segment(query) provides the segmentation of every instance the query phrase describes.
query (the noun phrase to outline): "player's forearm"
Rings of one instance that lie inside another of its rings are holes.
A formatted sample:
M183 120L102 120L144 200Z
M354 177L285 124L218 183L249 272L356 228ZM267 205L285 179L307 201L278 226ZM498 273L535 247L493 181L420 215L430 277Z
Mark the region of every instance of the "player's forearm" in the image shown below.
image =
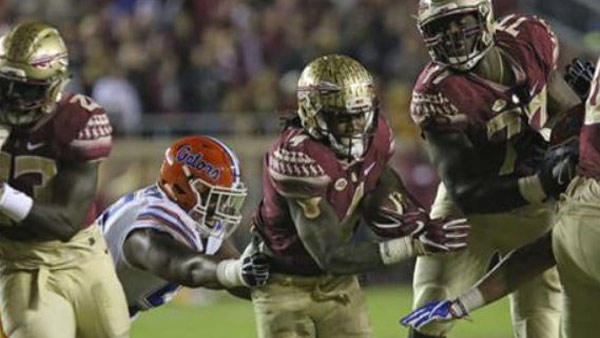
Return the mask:
M484 303L476 307L491 303L513 292L525 283L552 267L556 264L552 251L551 244L551 236L548 234L535 242L519 249L503 258L500 263L493 268L474 288L480 293ZM472 295L475 291L468 292Z
M303 208L299 207L293 199L290 203L290 210L295 225L304 246L321 269L328 273L339 275L345 275L365 272L380 268L387 264L393 264L406 258L412 257L416 254L410 238L395 239L379 243L365 241L354 243L345 241L341 235L342 229L354 228L352 220L340 224L332 208L326 203L322 201L318 204L319 212L318 217L307 217Z
M38 238L46 240L53 239L68 241L79 231L96 193L98 167L97 163L62 163L59 172L54 179L51 202L42 202L33 198L4 182L0 186L0 212L12 220L12 226L19 227L25 227Z
M48 205L39 203L34 203L31 210L25 219L24 219L16 226L24 226L35 230L35 232L45 239L52 239L64 241L68 241L80 231L86 215L87 209L81 210L74 210L71 208L62 208L59 206Z
M205 255L199 255L186 262L172 262L172 271L173 281L188 287L204 287L214 289L220 289L224 288L220 283L217 277L217 260Z
M47 240L57 240L68 241L79 231L86 215L87 207L81 207L81 202L77 202L76 206L65 206L54 204L48 204L34 201L34 199L5 183L2 183L0 198L0 213L12 220L7 226L18 227L24 227L30 229L32 233L36 234L36 238Z
M523 195L523 187L520 185L519 178L508 176L493 176L484 178L472 179L468 182L462 183L445 182L450 194L464 213L468 214L479 213L495 213L506 212L530 203Z
M339 275L348 275L369 272L383 267L389 265L393 265L417 256L426 254L425 249L409 236L380 242L366 242L350 243L346 245L338 246L327 253L321 255L321 257L317 257L313 254L321 268L328 273Z
M332 251L324 255L318 261L322 269L328 273L339 275L348 275L362 273L380 268L384 266L380 253L379 243L364 242L362 243L350 244L336 248Z

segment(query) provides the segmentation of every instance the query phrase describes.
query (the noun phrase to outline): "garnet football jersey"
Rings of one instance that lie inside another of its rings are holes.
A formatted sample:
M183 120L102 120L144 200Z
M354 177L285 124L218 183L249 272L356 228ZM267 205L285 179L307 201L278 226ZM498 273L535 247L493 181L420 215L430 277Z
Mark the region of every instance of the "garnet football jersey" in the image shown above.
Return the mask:
M33 128L25 130L14 128L3 145L0 154L0 176L13 187L30 196L37 202L48 202L52 201L54 177L60 171L61 165L71 162L79 162L100 161L107 157L111 149L111 141L112 129L107 116L102 108L89 97L79 94L71 94L65 96L57 105L55 111L44 117ZM30 237L25 229L0 227L2 235L15 239L26 239ZM90 225L95 215L95 205L91 204L82 227ZM0 221L4 222L11 221L3 217Z
M263 198L254 217L254 225L272 254L272 271L304 275L314 275L323 273L302 244L291 217L286 196L303 198L312 197L321 197L332 206L340 223L356 216L356 211L365 194L373 190L385 166L393 151L393 135L385 118L380 115L368 149L362 160L348 164L337 158L336 154L326 145L312 138L300 128L290 128L283 132L269 150L264 159L263 174ZM354 234L343 234L349 239Z
M596 179L600 179L600 58L599 58L594 77L590 90L590 94L586 103L585 117L579 140L580 144L580 152L578 172L581 176L592 177Z
M210 236L205 249L195 221L181 208L170 200L156 185L153 185L125 195L104 211L97 219L97 223L101 228L112 256L118 277L125 293L131 317L139 312L162 305L170 300L180 286L165 280L149 272L131 265L126 259L123 253L123 245L128 236L135 230L146 229L166 234L191 249L200 253L205 252L211 255L218 250L225 234L224 230L221 238Z
M463 131L481 154L482 171L492 174L505 175L511 174L526 175L531 173L535 164L531 162L546 146L541 134L548 138L547 131L542 129L549 118L546 109L547 97L547 85L551 73L556 67L558 49L555 36L546 24L535 16L527 15L511 15L496 23L495 43L501 52L504 60L510 60L511 70L515 76L516 86L506 86L489 81L471 73L456 72L449 68L433 63L429 63L419 77L414 89L411 105L411 115L414 120L423 130L434 133L455 130Z

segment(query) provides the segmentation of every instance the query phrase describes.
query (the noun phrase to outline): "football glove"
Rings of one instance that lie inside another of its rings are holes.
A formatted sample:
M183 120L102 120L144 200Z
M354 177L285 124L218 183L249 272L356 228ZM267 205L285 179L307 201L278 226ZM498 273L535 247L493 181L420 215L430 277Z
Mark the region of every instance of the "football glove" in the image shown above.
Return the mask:
M469 313L458 299L453 301L446 300L444 301L434 301L416 309L412 312L400 320L401 325L415 329L418 329L427 324L434 321L448 321L468 317Z
M430 254L440 252L444 252L457 251L465 248L467 245L468 236L470 231L470 226L464 218L459 219L433 219L426 223L421 233L414 235L421 247L418 251L421 254Z
M577 141L573 141L562 146L552 148L547 151L538 171L538 175L543 189L547 196L552 198L557 199L560 193L564 192L571 180L576 174L576 167L578 163L579 153L579 145Z
M566 66L564 78L567 83L580 98L582 102L586 101L588 96L595 69L593 64L588 61L578 58L574 58L570 64Z
M266 284L268 280L270 271L269 261L267 257L263 253L255 252L243 258L242 262L241 275L244 282L248 287L253 287L262 286Z

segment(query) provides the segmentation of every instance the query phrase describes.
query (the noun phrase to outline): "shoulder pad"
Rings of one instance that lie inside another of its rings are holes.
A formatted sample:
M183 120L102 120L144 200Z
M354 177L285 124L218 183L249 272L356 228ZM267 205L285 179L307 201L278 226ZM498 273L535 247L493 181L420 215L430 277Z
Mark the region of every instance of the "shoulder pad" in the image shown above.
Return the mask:
M381 110L378 114L378 118L375 131L373 136L372 143L371 147L375 147L377 152L383 156L378 155L376 160L386 163L389 159L393 155L395 146L395 141L394 134L389 122Z
M287 197L311 197L323 195L331 179L321 165L314 157L308 154L307 148L305 142L309 141L309 136L300 134L286 139L281 143L277 145L270 151L268 165L269 175L275 187L280 194Z
M59 140L62 156L72 160L89 161L96 161L104 159L110 153L112 141L112 127L104 109L89 97L81 94L76 94L68 97L59 104L54 126L54 134Z
M415 123L423 129L456 129L457 126L466 123L466 116L459 114L459 110L453 103L437 86L425 86L413 90L410 107L411 116Z
M137 229L149 228L158 231L163 232L168 234L180 242L194 249L202 249L202 243L199 234L196 229L194 223L188 215L184 213L176 206L170 203L166 203L159 201L155 201L146 206L139 211L132 230Z
M537 57L547 69L547 73L556 69L559 55L559 49L557 37L549 25L542 19L534 15L522 14L513 14L505 17L498 21L496 25L497 30L508 34L523 43L532 47Z

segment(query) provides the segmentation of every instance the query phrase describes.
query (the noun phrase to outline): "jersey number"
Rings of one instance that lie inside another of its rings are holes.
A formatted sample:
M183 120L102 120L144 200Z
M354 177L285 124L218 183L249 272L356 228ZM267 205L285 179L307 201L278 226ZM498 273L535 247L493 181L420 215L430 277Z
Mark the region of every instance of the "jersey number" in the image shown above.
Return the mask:
M6 181L19 179L26 175L36 175L35 183L33 185L33 191L28 193L33 193L33 198L38 198L42 188L45 187L49 180L57 174L57 167L54 160L37 156L24 155L14 156L14 173L12 177L10 177L10 172L12 155L6 152L0 152L0 179Z
M506 140L505 157L498 174L503 175L509 174L514 171L517 154L513 142L513 137L522 131L522 121L518 114L522 114L522 113L520 108L514 108L501 113L496 116L487 123L487 136L489 140L496 134L504 130L506 133Z
M528 19L527 17L522 17L518 19L512 23L508 25L507 22L514 18L514 15L509 15L501 21L497 25L496 29L504 31L514 37L517 37L520 32L518 29L520 25Z
M92 112L97 109L100 109L101 107L100 105L81 94L76 94L69 99L69 103L78 103L81 107L90 112Z

